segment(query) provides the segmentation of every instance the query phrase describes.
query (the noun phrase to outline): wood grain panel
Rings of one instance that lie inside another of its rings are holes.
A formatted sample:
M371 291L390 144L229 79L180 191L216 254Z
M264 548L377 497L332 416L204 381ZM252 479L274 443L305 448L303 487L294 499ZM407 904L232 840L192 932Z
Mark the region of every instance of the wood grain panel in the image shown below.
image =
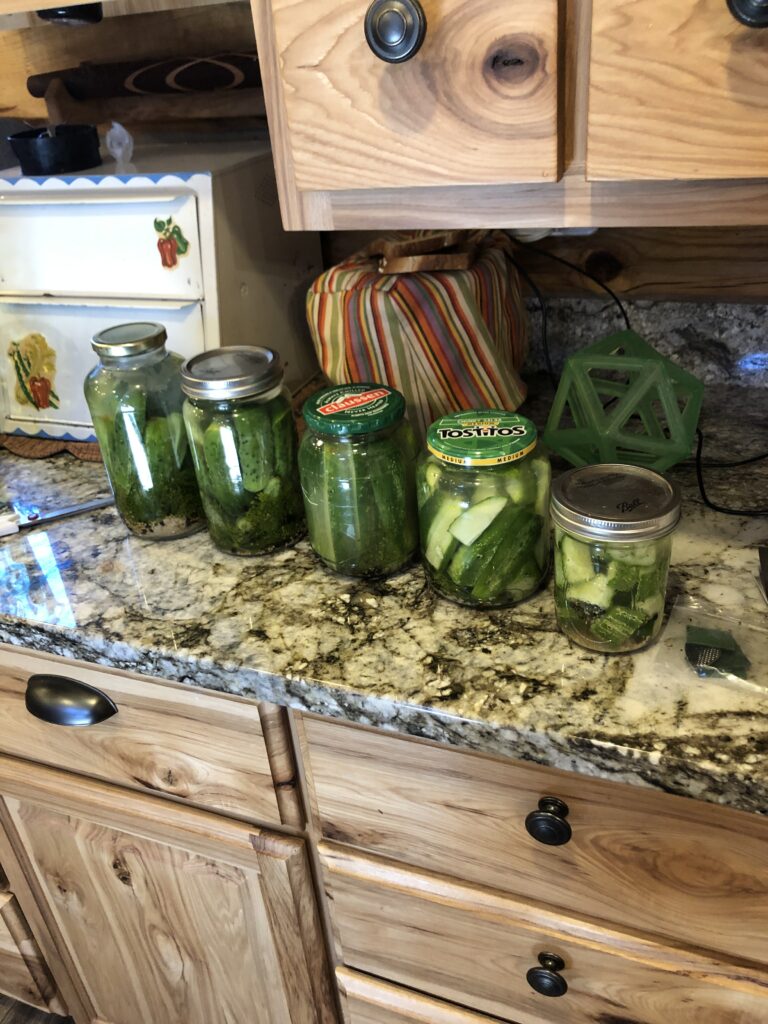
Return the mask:
M490 1018L433 999L407 989L343 968L337 968L336 976L349 1016L349 1024L495 1024Z
M14 648L0 647L0 753L20 757L251 819L277 823L281 820L257 706L187 687L172 686L153 680L94 668L75 662L24 654ZM24 697L28 677L39 672L65 675L101 689L116 702L119 713L103 723L85 728L69 728L42 723L26 711Z
M709 182L589 182L575 169L553 184L471 187L391 188L304 193L301 198L301 216L290 220L283 214L285 227L323 230L500 227L504 228L710 226L768 225L768 182L723 181Z
M11 923L18 924L20 917L18 906L10 893L0 894L0 992L24 1003L43 1009L47 1009L47 1003L36 982L35 978L31 972L21 948L11 928ZM31 957L32 951L29 947L26 952Z
M587 270L620 294L635 299L649 299L765 302L768 297L768 231L758 228L703 229L660 229L603 229L588 237L562 236L547 238L537 242L535 247L564 258ZM605 292L583 275L530 248L519 248L517 258L544 294L550 296L605 296Z
M564 258L592 273L618 293L634 299L649 299L765 302L768 297L768 231L761 228L629 228L625 229L601 229L590 235L558 235L536 241L535 248L518 247L515 258L528 271L543 294L549 297L596 296L605 299L605 292L587 277L536 251L544 250ZM323 235L323 249L326 266L341 262L377 237L378 232L338 231Z
M241 1024L333 1024L334 1013L303 841L265 832L191 809L176 807L171 815L159 800L0 757L0 789L13 843L24 852L33 880L53 916L55 941L67 950L85 984L96 1019L113 1024Z
M317 808L325 837L377 852L407 863L551 904L575 913L760 962L768 962L768 822L762 817L536 766L487 757L320 719L304 718ZM523 822L542 796L557 796L569 804L573 838L565 846L547 847L530 838Z
M642 940L634 935L599 929L540 910L485 889L464 887L443 879L402 869L390 862L361 857L341 847L324 845L321 849L346 965L519 1024L595 1024L759 1024L768 1018L768 974L742 965L729 965L701 955ZM561 974L569 986L566 994L558 998L544 998L532 989L525 977L543 951L555 954L566 962Z
M423 0L428 27L425 42L417 55L402 64L388 64L375 56L366 43L363 29L368 0L257 0L271 9L275 51L263 75L279 76L296 186L299 191L463 183L555 180L559 175L557 126L558 6L556 0ZM259 41L262 63L266 57L260 28ZM274 110L275 123L282 123L281 111ZM257 14L257 29L267 16Z
M768 176L768 40L762 32L742 26L732 16L723 0L593 0L587 174L592 179L642 179L758 178Z
M0 32L0 116L27 119L47 119L45 101L29 96L25 82L30 75L77 66L83 61L115 61L252 50L255 44L253 27L248 6L242 3L225 3L208 10L204 6L110 18L98 25L77 27L74 31L37 20L33 27ZM9 0L0 0L1 13Z

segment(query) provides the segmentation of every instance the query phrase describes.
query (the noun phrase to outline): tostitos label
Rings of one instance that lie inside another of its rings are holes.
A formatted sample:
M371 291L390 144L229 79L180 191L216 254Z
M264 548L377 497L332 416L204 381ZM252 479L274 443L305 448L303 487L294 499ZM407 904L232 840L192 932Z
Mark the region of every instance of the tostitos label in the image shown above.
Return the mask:
M517 461L525 457L535 449L538 437L537 429L531 421L521 415L500 410L474 410L446 415L431 425L427 435L427 447L434 456L447 463L468 466L495 466Z

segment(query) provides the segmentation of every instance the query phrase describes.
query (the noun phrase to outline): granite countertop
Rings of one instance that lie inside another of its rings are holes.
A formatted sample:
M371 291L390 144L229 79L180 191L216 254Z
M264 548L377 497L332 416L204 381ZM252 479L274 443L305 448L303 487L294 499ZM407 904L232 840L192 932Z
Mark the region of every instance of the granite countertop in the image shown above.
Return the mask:
M768 813L768 611L755 582L757 544L768 542L768 519L723 516L704 508L690 467L672 471L684 491L684 521L675 538L670 598L679 602L658 644L634 656L600 656L575 647L557 630L551 586L516 609L485 613L460 608L431 595L418 567L376 584L339 578L318 565L306 543L265 558L241 559L216 552L205 533L179 541L160 543L130 538L111 508L0 540L0 640L11 644L281 704L474 749L663 790L758 813ZM45 505L87 500L105 493L104 469L63 456L44 462L24 461L0 452L0 476L11 494ZM765 389L711 387L703 425L711 444L704 457L741 456L768 450ZM712 615L744 641L753 663L753 683L699 679L682 661L682 602L694 603L694 616ZM768 462L737 469L710 469L705 473L711 499L729 505L768 507Z

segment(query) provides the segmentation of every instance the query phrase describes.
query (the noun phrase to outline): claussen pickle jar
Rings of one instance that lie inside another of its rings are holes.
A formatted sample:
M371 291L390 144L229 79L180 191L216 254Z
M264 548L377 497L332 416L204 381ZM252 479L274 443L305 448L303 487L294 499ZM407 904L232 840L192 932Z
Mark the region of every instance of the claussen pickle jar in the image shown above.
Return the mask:
M548 572L550 545L549 516L551 468L547 457L538 444L535 424L519 415L499 410L477 410L446 415L430 426L427 437L428 454L420 462L417 485L422 553L428 578L437 592L455 602L476 607L502 607L521 601L539 589Z
M415 465L419 446L405 417L405 398L396 390L379 384L351 384L324 389L307 400L302 411L308 429L301 443L299 463L310 541L316 554L334 571L351 576L381 577L396 572L412 559L419 544L415 492Z
M283 383L283 370L279 355L271 349L247 346L233 346L206 352L187 361L182 368L182 388L187 397L184 407L184 418L211 537L219 549L239 555L257 555L292 543L305 533L305 525L296 457L297 437L289 394Z
M619 464L606 464L571 469L554 482L551 514L555 525L555 599L559 626L566 635L589 650L610 653L630 652L646 645L658 636L663 620L673 532L680 520L680 495L677 486L650 469Z
M118 512L129 530L141 537L167 539L185 536L204 527L205 519L182 417L183 397L178 377L183 358L165 349L166 331L162 325L150 321L113 326L95 335L91 344L101 362L86 377L84 390Z

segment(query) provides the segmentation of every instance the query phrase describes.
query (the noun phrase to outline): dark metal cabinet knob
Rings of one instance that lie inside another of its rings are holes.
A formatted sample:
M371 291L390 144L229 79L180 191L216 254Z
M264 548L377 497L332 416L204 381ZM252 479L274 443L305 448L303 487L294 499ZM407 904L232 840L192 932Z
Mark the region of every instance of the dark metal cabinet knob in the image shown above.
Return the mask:
M549 997L559 997L565 995L568 989L567 981L558 973L565 968L565 963L562 958L555 954L543 952L538 955L539 967L531 968L525 976L529 984L538 994Z
M418 51L423 43L426 32L426 16L418 0L373 0L366 14L365 21L365 36L369 46L376 56L389 63L400 63L412 58Z
M768 27L768 0L728 0L728 7L736 19L748 27L759 28Z
M43 721L56 725L75 727L89 726L103 722L118 712L116 704L105 694L96 688L75 680L56 675L37 674L29 677L25 697L25 705L30 714Z
M546 845L557 846L567 843L572 837L572 829L567 820L569 809L566 803L556 797L543 797L538 804L538 810L528 814L525 821L526 830L536 841Z

